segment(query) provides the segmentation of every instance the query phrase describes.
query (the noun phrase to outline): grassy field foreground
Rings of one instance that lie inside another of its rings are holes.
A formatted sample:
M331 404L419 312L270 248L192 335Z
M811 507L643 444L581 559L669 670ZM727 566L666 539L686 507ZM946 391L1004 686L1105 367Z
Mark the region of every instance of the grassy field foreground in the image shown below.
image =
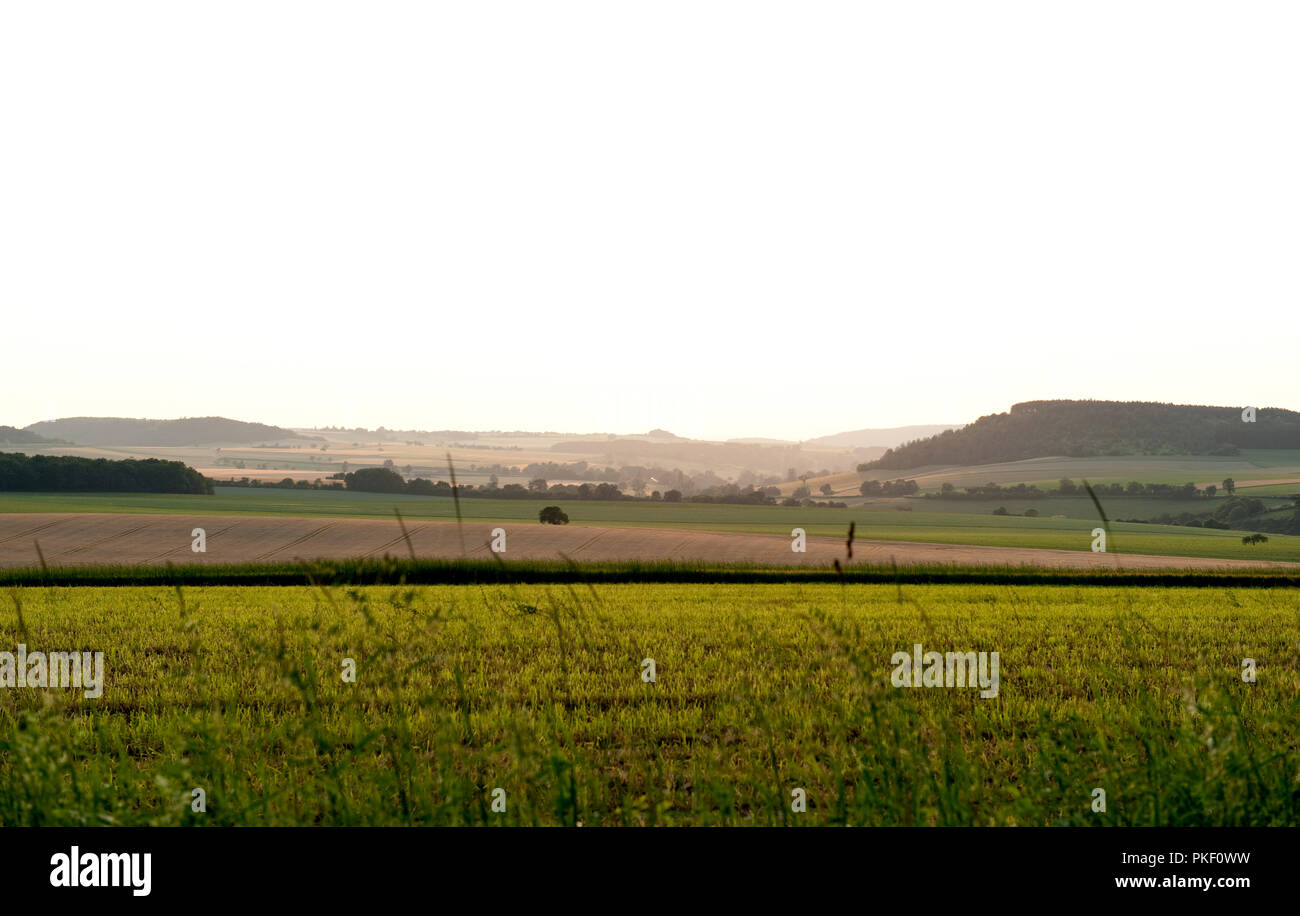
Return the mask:
M573 585L534 586L16 588L4 596L2 651L104 651L104 694L92 700L73 688L0 690L0 824L787 824L804 825L1299 824L1300 820L1300 595L1289 589L940 585ZM998 696L981 700L978 688L894 688L890 656L919 642L927 650L1000 653ZM1258 663L1258 683L1242 682L1242 658ZM806 791L807 811L791 810L795 789ZM356 661L356 683L343 682L345 658ZM195 787L205 792L206 812L192 811ZM1093 811L1096 788L1106 791L1106 812ZM655 683L642 680L646 658L655 660ZM492 810L497 788L504 789L505 812Z

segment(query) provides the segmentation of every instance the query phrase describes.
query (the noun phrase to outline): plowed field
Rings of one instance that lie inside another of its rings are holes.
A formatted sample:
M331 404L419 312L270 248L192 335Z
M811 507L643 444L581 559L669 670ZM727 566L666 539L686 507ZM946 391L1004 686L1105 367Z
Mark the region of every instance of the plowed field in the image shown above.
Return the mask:
M38 544L48 566L180 564L213 564L393 556L445 558L490 556L491 524L408 521L409 547L396 520L375 519L89 514L0 514L0 567L38 566ZM843 539L809 536L805 553L793 553L789 536L643 528L507 523L503 560L568 558L578 561L624 560L826 565L833 561L876 564L933 564L1148 569L1299 567L1296 563L872 540L855 540L852 560L846 560ZM206 553L192 552L192 531L198 527L206 530Z

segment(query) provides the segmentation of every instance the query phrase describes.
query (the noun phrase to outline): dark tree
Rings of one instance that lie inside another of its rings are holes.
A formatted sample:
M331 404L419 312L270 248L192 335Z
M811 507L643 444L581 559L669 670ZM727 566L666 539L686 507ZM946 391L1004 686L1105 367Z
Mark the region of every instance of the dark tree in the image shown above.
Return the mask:
M539 511L539 522L543 524L563 525L569 523L569 518L565 512L558 506L546 506Z
M344 476L346 489L366 492L395 493L407 492L406 484L400 474L390 468L382 467L361 468Z

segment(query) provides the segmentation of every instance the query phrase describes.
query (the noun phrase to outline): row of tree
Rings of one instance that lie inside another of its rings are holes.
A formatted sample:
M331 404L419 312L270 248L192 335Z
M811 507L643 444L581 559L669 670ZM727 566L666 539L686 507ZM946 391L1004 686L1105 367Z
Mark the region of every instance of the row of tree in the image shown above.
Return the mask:
M920 492L920 488L915 480L908 479L888 480L890 481L868 480L864 481L859 488L861 495L869 497L875 496L886 497L912 496Z
M347 490L365 492L450 497L454 494L461 498L534 499L556 497L576 499L611 500L627 499L616 484L608 483L569 485L547 485L546 480L534 479L527 487L517 484L477 487L459 483L454 489L448 481L419 478L408 480L392 469L383 467L367 467L341 476Z
M114 460L67 456L28 455L17 453L0 453L0 491L53 492L77 491L86 492L147 492L158 493L209 494L213 493L213 482L181 462L153 458Z
M614 483L550 484L545 479L535 478L526 485L516 484L480 486L458 484L454 492L459 498L604 500L711 503L743 505L777 505L781 492L775 487L743 487L733 483L720 483L688 496L678 489L656 490L645 496L627 495ZM422 478L406 479L392 468L370 467L340 475L347 489L354 491L449 497L453 495L453 486L445 481ZM818 506L845 507L844 503L818 502L796 495L779 502L787 506Z
M325 481L319 479L311 480L301 479L295 480L289 476L278 481L253 479L242 477L242 478L216 482L218 486L244 488L299 489L309 489L316 490L329 489L340 490L345 488L342 481L333 479Z
M1215 509L1208 513L1185 513L1157 515L1148 520L1134 519L1130 521L1148 521L1152 523L1219 529L1246 529L1250 528L1277 533L1300 534L1300 497L1291 515L1285 510L1271 510L1260 499L1234 496L1219 502Z
M1016 484L1007 487L994 482L979 486L959 488L950 483L944 483L939 492L924 494L924 498L945 499L978 499L1009 498L1032 499L1086 496L1086 489L1069 478L1062 478L1055 489L1041 489L1036 485ZM1091 484L1094 494L1099 498L1136 498L1195 499L1214 498L1220 488L1214 484L1200 490L1195 483L1172 484L1131 481L1126 484ZM1231 477L1223 480L1223 488L1230 496L1235 492L1235 483Z

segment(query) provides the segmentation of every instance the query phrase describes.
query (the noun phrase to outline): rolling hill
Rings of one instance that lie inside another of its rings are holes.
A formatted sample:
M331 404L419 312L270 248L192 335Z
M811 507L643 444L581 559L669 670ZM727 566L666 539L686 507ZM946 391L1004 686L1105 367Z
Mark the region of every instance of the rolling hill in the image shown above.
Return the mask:
M927 466L977 465L1057 456L1082 457L1149 455L1233 456L1243 449L1300 449L1300 413L1278 408L1259 408L1252 423L1243 421L1243 408L1178 405L1147 402L1057 400L1026 402L1014 405L1009 412L986 416L963 428L950 430L888 450L881 458L859 465L859 470L917 468Z
M48 438L26 429L20 429L10 426L0 426L0 445L61 444L60 440Z
M26 433L56 438L84 445L112 446L176 447L220 443L242 444L280 439L301 438L291 430L264 424L239 421L220 417L188 418L167 420L122 418L78 417L39 422L24 428Z
M820 437L804 441L804 445L815 448L877 448L886 449L893 448L920 438L933 436L961 427L951 424L940 425L916 425L893 428L865 429L844 432Z

